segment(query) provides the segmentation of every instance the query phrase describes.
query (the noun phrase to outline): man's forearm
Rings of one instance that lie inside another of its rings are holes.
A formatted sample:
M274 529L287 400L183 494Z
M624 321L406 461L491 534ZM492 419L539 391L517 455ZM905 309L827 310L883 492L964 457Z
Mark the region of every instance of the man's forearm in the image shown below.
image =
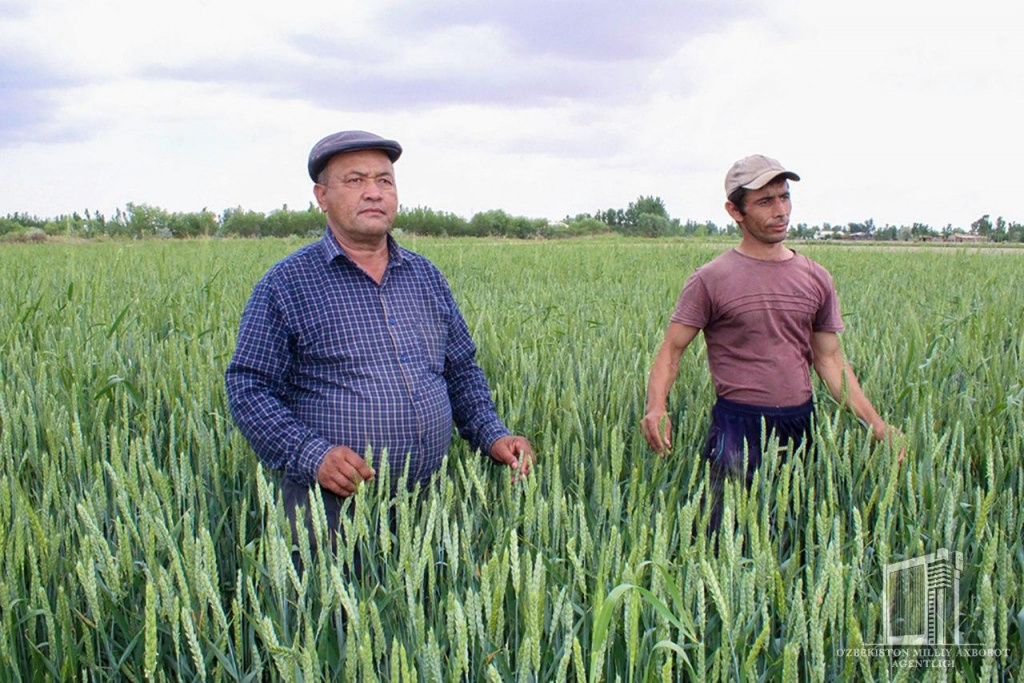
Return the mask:
M872 428L873 432L881 438L885 428L885 423L874 408L872 404L863 391L851 367L844 365L845 380L848 388L847 397L847 406L858 418Z
M649 374L647 394L646 413L653 411L664 411L667 407L667 399L677 377L682 356L699 331L698 328L682 324L670 323L666 331L665 336L653 363Z
M312 483L316 477L316 472L326 453L333 445L309 428L295 416L293 412L252 374L237 367L229 367L226 378L229 407L237 425L264 465L270 469L283 470L285 474L298 483Z
M653 364L649 375L647 393L646 412L657 410L662 411L667 408L667 399L678 373L679 359L673 359L664 346L657 356Z
M852 369L840 353L821 360L815 364L815 369L829 390L830 394L836 401L855 414L857 418L870 427L877 437L884 432L885 424L863 391Z
M471 447L486 453L496 439L511 434L497 413L485 376L475 361L471 361L462 367L450 367L446 375L449 397L452 407L452 416L460 435L469 442Z
M442 277L444 295L451 312L445 356L444 379L447 386L448 397L452 407L452 416L459 433L473 448L486 454L498 438L511 434L497 413L488 382L476 358L477 349L463 317Z

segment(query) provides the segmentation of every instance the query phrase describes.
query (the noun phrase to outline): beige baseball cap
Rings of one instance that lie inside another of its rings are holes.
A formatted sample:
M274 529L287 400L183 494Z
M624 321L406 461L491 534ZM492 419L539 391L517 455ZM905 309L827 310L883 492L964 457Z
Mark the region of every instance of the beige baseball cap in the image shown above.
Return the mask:
M750 190L758 190L780 176L799 182L800 178L796 173L787 170L775 159L761 155L751 155L739 160L733 164L726 176L725 183L725 189L727 198L740 187Z

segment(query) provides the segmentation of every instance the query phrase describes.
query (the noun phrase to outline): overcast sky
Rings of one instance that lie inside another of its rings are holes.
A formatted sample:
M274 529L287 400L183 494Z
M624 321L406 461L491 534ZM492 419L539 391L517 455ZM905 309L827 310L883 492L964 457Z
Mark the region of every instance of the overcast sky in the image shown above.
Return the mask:
M640 195L659 195L673 217L726 223L722 180L733 160L754 152L773 156L803 177L793 188L793 223L862 222L966 226L985 213L1024 223L1024 4L1015 0L927 1L722 0L582 1L538 0L384 0L375 3L241 0L0 0L0 215L18 211L46 217L87 208L109 213L131 201L176 211L305 208L313 195L305 167L309 147L326 133L355 127L399 140L406 151L396 167L401 203L470 215L489 208L548 219L626 205Z

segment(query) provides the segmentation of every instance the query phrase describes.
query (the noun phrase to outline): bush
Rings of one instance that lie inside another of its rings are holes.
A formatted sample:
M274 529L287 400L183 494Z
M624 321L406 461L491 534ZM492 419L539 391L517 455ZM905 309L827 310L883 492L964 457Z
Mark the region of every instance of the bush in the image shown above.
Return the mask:
M411 209L401 209L396 217L393 229L412 234L427 236L449 236L469 234L469 223L464 219L457 215L424 207L418 207Z
M0 236L0 240L4 243L41 243L47 241L47 234L42 230L35 227L8 232Z
M26 226L16 220L9 218L0 218L0 235L5 235L13 233L23 233L28 228Z
M200 213L175 213L170 216L168 230L174 238L207 236L211 236L216 234L219 228L217 216L212 212L204 208Z
M572 222L566 227L571 236L576 236L595 235L605 233L609 231L608 225L601 221L595 218L586 217Z
M259 237L263 235L266 227L266 217L261 212L245 211L240 208L229 209L224 212L221 225L221 234L243 237Z
M470 234L474 236L499 236L508 234L512 218L509 214L502 210L498 209L477 213L470 219L469 226Z
M662 216L649 213L643 213L638 216L635 225L627 225L622 227L623 234L635 236L652 237L659 237L667 235L671 226L670 221Z
M322 234L326 225L326 219L323 213L312 204L304 211L291 211L285 206L266 215L266 223L262 235L267 236L283 237L290 236L305 236Z

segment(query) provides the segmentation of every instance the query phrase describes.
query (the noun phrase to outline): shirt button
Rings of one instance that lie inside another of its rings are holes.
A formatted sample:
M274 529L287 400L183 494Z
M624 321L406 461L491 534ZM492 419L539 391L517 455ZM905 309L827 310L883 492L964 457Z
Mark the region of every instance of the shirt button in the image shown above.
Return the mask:
M392 326L396 325L396 320L394 317L390 317L389 320L389 324L393 325Z
M403 363L407 362L407 357L405 354L401 354L400 357L399 356L401 362Z

